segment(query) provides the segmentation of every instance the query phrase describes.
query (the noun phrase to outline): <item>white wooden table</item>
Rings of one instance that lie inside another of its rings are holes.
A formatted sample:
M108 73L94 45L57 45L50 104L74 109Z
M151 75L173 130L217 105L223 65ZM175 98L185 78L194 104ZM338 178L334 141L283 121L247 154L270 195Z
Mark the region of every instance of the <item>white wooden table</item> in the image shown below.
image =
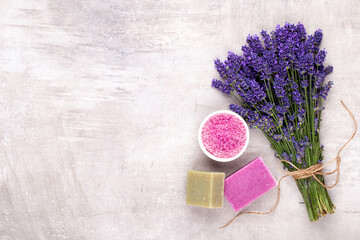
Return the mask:
M220 0L194 1L139 1L63 0L25 1L1 0L0 8L0 239L224 239L359 239L360 227L360 138L358 137L343 151L340 184L329 192L337 208L336 213L310 224L300 195L293 180L288 179L283 182L280 204L274 213L264 216L243 216L227 229L217 229L235 214L226 201L224 209L210 210L185 206L186 175L189 169L222 171L229 174L257 156L262 156L269 168L278 180L283 174L276 169L281 165L274 157L267 141L259 131L252 130L249 148L239 160L226 164L215 163L206 158L197 145L197 128L203 118L214 110L226 109L231 100L210 87L211 79L218 76L212 63L214 58L225 59L228 50L239 52L248 34L258 34L262 29L272 31L278 24L302 22L310 33L321 27L324 33L323 45L328 51L327 63L334 66L334 71L328 78L336 83L326 103L321 132L321 140L325 147L325 159L330 160L352 132L352 121L340 104L341 99L351 108L360 124L360 78L360 14L360 5L357 0L285 1L226 1ZM248 210L268 210L275 201L276 189L249 205ZM327 177L328 182L334 181L334 177Z

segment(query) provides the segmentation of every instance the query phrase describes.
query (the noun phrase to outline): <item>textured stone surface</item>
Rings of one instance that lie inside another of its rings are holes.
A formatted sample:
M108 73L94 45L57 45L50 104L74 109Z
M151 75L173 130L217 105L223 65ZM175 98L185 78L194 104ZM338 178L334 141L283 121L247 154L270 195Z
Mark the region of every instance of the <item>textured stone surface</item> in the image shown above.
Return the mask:
M322 124L322 142L326 147L325 160L332 159L341 144L352 134L352 121L340 104L340 98L346 102L359 120L360 8L358 0L337 1L305 1L283 0L236 1L208 0L204 1L62 0L25 1L1 0L0 8L0 239L184 239L310 239L358 239L360 220L360 179L359 136L343 153L340 184L329 192L337 207L336 214L326 217L315 223L309 223L301 197L292 179L283 182L280 205L274 213L264 216L243 216L227 229L217 229L235 214L226 201L223 209L212 210L185 206L187 170L223 171L229 174L260 154L277 180L282 175L268 143L260 132L252 130L249 146L241 158L231 163L221 164L208 160L197 145L197 128L204 117L214 110L225 109L232 100L210 88L210 80L217 76L213 64L214 57L224 59L228 50L239 52L248 34L259 33L261 29L272 30L278 23L302 21L309 32L322 27L324 34L323 46L329 51L327 62L336 68L329 78L336 83L327 102ZM273 190L247 207L252 210L268 210L275 201L276 190ZM335 177L327 177L329 183Z

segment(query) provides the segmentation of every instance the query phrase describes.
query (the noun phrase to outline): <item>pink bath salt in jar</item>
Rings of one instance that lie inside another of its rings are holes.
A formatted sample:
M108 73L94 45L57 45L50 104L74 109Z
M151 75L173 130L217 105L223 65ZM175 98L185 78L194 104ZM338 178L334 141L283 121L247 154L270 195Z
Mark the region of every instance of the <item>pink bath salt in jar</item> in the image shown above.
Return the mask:
M198 136L200 147L205 154L212 159L221 162L226 162L231 161L239 157L245 150L249 141L249 130L247 125L243 118L239 115L230 111L225 110L214 112L207 116L200 125Z

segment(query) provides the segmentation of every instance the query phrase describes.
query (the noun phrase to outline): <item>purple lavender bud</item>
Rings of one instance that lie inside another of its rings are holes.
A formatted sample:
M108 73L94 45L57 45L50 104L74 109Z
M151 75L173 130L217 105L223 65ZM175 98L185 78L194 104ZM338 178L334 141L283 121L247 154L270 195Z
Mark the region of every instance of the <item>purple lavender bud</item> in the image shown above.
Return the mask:
M292 157L292 155L291 153L289 157L289 154L285 153L287 152L283 152L280 156L281 159L291 162L292 160L291 161Z
M315 114L316 113L317 113L325 109L325 107L323 106L319 107L321 106L316 106L318 107L314 107Z
M282 140L282 135L278 134L276 134L272 136L275 141L278 142L281 140Z
M328 97L328 92L329 92L333 84L333 83L334 82L330 81L328 82L324 85L325 86L321 88L319 92L319 96L323 99L326 100L327 95Z
M274 104L270 103L266 103L262 105L260 109L260 111L261 111L269 115L271 115L271 109L273 108Z
M288 130L286 126L282 128L282 132L284 133L283 139L286 140L290 140L290 132L289 134Z
M315 64L319 65L323 64L323 63L325 60L327 52L324 50L322 50L318 52L315 57Z
M284 117L280 116L278 116L278 125L275 127L279 128L277 127L282 127L284 119Z
M319 46L320 45L322 40L323 34L321 29L319 29L315 31L314 36L314 40L315 44Z
M295 103L299 105L303 103L304 103L304 99L303 99L301 94L299 90L297 89L296 89L292 91L292 98Z
M289 109L285 106L277 106L275 107L277 112L277 113L281 115L285 114L288 110Z
M326 67L324 71L326 75L327 75L333 72L333 67L331 66L327 66L329 67Z
M235 104L230 104L229 107L230 110L238 114L245 119L246 119L247 113L248 115L248 110Z
M215 66L218 72L221 77L222 78L226 77L226 67L219 59L215 59L217 60L214 60Z
M314 77L315 77L315 82L314 84L315 88L320 88L322 85L325 79L325 73L323 72L320 72L316 73Z
M263 37L264 44L266 49L272 49L273 44L272 41L271 36L269 34L268 35L266 31L262 30L261 33L262 39Z
M289 114L287 115L289 120L293 122L295 119L295 113L291 114L292 115Z
M231 94L232 89L230 85L226 84L219 80L215 79L213 79L212 82L212 87L213 87L226 94L229 95Z
M303 123L305 118L305 112L306 114L305 108L299 108L298 111L297 118L298 116L298 121L301 123Z
M301 87L304 88L308 87L309 83L307 79L303 79L301 82Z
M305 136L302 140L301 138L299 142L300 146L309 146L310 144L310 143L307 136Z
M314 120L314 131L317 133L319 133L319 126L318 128L319 124L319 120L320 119L316 118Z
M321 29L315 31L314 35L310 35L306 43L306 48L315 53L319 51L319 46L321 42L323 34Z
M275 126L271 117L266 115L262 115L264 116L261 116L254 121L253 126L254 128L258 128L262 130L263 132L267 132L272 130Z
M264 50L264 47L263 47L259 38L257 35L251 36L249 35L247 39L247 43L250 48L251 48L254 53L258 54L262 54Z

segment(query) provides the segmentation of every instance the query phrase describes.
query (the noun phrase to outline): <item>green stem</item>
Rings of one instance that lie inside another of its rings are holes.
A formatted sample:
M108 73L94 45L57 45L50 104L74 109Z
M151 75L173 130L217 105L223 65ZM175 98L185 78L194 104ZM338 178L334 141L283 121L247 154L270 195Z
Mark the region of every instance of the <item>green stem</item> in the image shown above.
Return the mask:
M327 189L325 188L319 183L311 177L306 179L296 180L297 185L303 197L304 201L308 213L309 221L317 221L320 217L330 213L330 214L334 213L335 206L332 202L328 193ZM324 185L325 183L323 176L319 176L319 179Z

